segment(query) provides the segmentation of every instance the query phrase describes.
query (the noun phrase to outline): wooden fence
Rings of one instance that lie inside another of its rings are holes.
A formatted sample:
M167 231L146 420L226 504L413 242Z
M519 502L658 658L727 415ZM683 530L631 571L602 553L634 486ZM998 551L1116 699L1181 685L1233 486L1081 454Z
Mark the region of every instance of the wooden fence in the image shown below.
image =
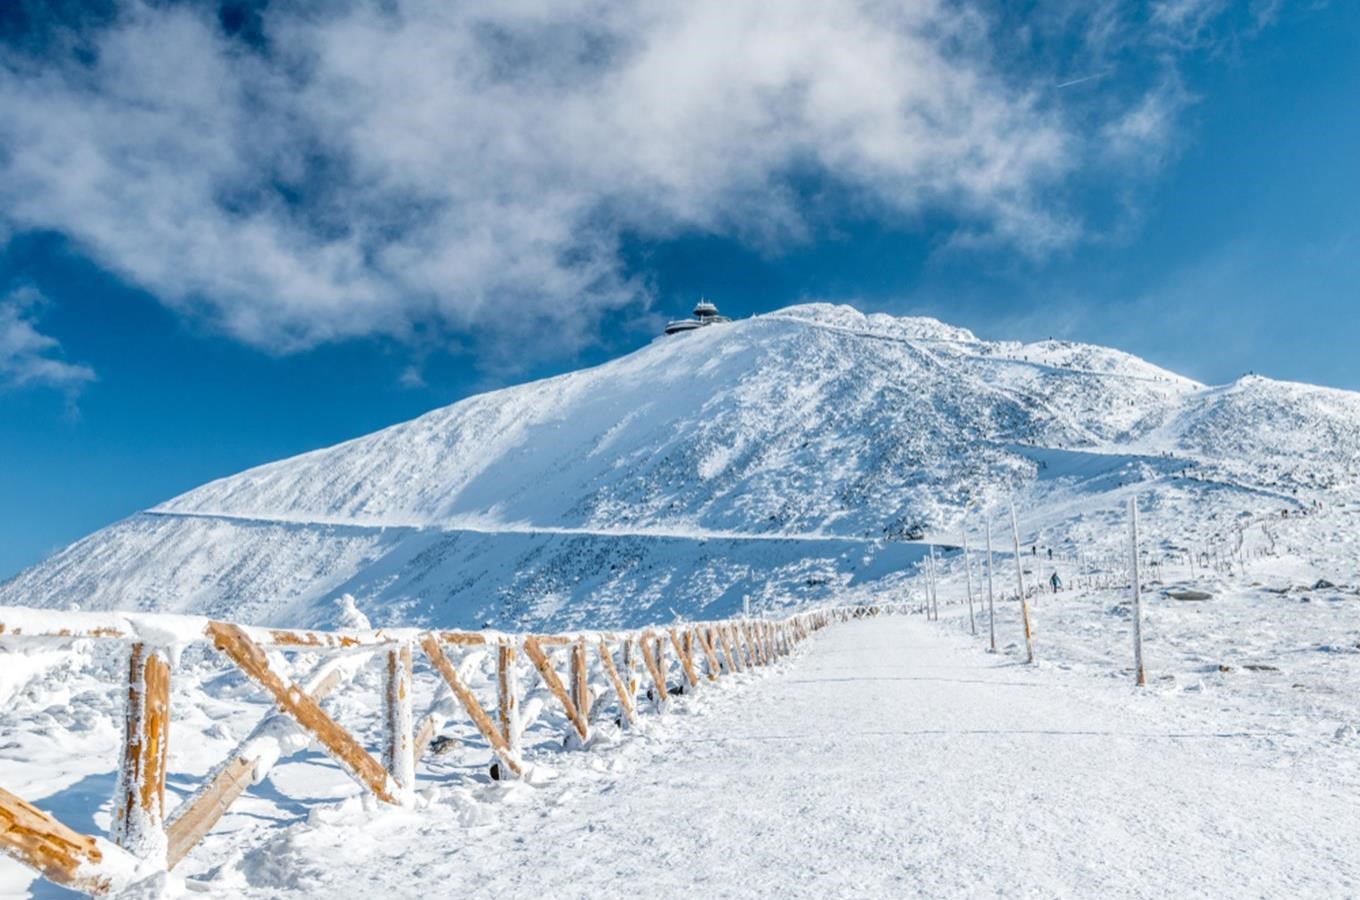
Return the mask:
M570 723L569 741L583 747L591 735L590 657L610 687L620 726L634 725L646 706L663 710L673 694L732 673L772 662L817 630L833 622L888 611L887 607L859 606L803 612L778 620L744 618L611 632L518 635L493 632L394 630L319 631L252 627L194 617L152 614L82 613L0 606L0 643L114 641L127 644L126 715L110 833L107 837L80 834L21 798L0 788L0 849L59 885L96 896L115 892L177 865L225 814L235 800L278 759L316 744L365 790L383 804L412 804L416 764L448 721L449 709L437 702L418 720L412 708L413 658L422 653L493 753L492 778L511 778L525 775L516 657L525 656ZM170 690L177 650L194 642L208 642L270 698L273 709L186 800L166 814L165 777L171 723ZM385 730L378 758L324 710L320 702L376 657L382 667ZM495 705L484 705L454 662L458 656L473 650L495 651ZM304 678L294 681L270 656L293 651L315 652L321 659ZM646 701L639 703L639 692L647 682Z

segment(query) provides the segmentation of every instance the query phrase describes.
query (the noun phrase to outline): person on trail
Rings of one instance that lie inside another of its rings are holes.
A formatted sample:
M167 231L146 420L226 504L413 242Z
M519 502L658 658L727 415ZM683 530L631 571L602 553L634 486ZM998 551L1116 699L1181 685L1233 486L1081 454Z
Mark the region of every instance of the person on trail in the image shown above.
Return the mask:
M1061 591L1061 580L1056 570L1051 574L1051 576L1049 580L1054 593Z
M1053 550L1050 546L1047 550L1047 555L1049 560L1052 560L1053 556Z

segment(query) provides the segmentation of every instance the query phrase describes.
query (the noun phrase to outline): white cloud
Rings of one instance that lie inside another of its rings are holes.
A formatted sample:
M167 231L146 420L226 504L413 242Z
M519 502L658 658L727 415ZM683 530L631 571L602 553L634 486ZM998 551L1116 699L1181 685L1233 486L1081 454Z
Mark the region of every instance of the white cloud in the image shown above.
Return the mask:
M774 248L814 233L819 224L799 197L798 174L827 179L862 207L899 219L941 210L958 222L958 242L1001 241L1036 254L1077 239L1081 223L1053 200L1066 176L1098 155L1087 147L1110 121L1139 141L1164 127L1135 97L1089 122L1040 88L1058 81L1042 70L1030 80L996 64L997 23L970 4L941 0L695 0L691 2L356 0L324 14L275 3L264 12L265 51L225 34L208 10L124 0L113 20L81 36L86 53L36 59L11 49L0 61L0 229L57 229L118 275L249 343L280 352L363 334L463 333L487 336L506 348L578 345L602 314L646 309L648 290L622 273L620 241L692 233L727 235ZM1204 0L1164 0L1157 15L1199 28ZM1107 41L1119 16L1102 17Z
M37 330L37 318L44 301L37 291L29 287L21 287L0 298L0 389L26 387L51 387L73 392L95 379L95 374L88 366L66 362L60 358L61 348L57 340Z

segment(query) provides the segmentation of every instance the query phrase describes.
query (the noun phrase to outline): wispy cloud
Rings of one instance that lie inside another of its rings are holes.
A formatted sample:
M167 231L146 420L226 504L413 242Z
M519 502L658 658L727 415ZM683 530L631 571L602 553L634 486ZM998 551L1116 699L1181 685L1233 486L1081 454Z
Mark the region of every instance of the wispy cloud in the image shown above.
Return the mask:
M120 1L98 23L73 25L39 54L16 45L0 53L0 229L56 229L103 265L172 306L261 348L284 351L361 334L478 333L509 349L577 346L601 315L647 308L648 287L626 277L618 250L624 237L663 238L683 233L721 234L772 246L803 239L818 227L797 186L806 174L825 179L887 216L909 218L942 211L957 224L956 244L1001 242L1037 254L1081 238L1082 224L1061 202L1063 179L1101 156L1091 148L1114 136L1132 152L1153 153L1167 126L1153 87L1132 83L1082 106L1053 98L1059 68L1007 64L1023 42L982 5L932 0L887 4L854 0L697 0L693 2L357 0L332 7L274 4L261 13L247 41L202 6ZM1201 29L1214 4L1205 0L1162 0L1149 27L1168 33ZM1127 43L1130 25L1121 3L1085 15L1086 42ZM1118 70L1103 53L1087 52L1084 71Z
M43 387L60 389L72 396L82 387L95 379L95 372L86 365L68 362L62 359L59 341L37 330L38 318L46 301L34 288L23 286L0 298L0 390L27 387Z

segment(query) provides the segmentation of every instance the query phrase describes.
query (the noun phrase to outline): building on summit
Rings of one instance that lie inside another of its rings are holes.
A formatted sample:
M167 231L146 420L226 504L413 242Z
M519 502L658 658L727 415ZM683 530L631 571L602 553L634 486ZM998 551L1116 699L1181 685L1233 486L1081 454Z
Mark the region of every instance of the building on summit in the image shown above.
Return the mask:
M665 328L664 333L670 335L689 331L712 324L730 322L729 318L719 314L717 307L702 297L692 312L693 318L670 321Z

